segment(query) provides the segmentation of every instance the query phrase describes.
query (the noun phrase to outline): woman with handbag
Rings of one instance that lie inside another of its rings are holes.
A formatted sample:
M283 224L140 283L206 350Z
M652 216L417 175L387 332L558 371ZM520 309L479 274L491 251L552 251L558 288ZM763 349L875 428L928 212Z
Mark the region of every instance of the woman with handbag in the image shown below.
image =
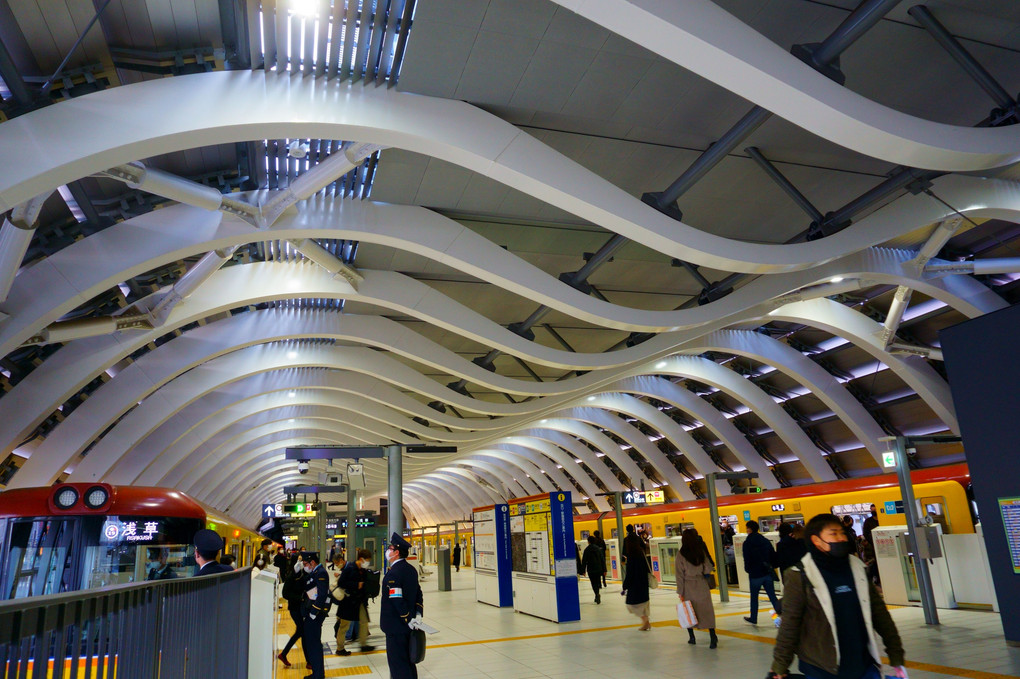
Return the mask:
M623 552L625 559L626 573L621 594L626 596L625 600L629 612L641 618L642 624L638 629L643 632L651 629L649 616L650 610L650 580L654 579L643 549L643 541L635 534L633 525L626 525L627 535L623 542Z
M715 614L710 592L715 580L714 574L715 565L708 552L705 542L693 528L688 528L681 534L681 547L675 559L676 589L681 602L690 601L697 619L696 628L707 629L710 634L710 649L717 649L718 639L715 628ZM687 629L689 634L689 644L697 644L693 626Z

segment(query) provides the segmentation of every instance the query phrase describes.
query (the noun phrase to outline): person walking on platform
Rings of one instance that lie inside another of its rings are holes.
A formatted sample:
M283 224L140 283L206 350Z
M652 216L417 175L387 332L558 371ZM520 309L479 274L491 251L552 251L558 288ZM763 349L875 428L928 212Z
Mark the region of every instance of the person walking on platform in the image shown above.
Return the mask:
M642 623L638 630L643 631L651 630L650 617L649 577L651 573L650 565L645 557L644 544L640 537L635 535L633 525L626 525L627 535L623 542L623 552L625 559L626 573L621 594L625 596L625 601L629 612L641 618Z
M708 578L715 570L715 565L709 554L705 543L695 529L689 528L682 532L680 549L675 560L676 590L681 602L690 601L697 619L697 628L709 630L710 636L710 648L715 649L719 643L715 628L715 614L711 594L711 588ZM689 644L696 644L694 629L688 628Z
M291 636L278 657L285 667L290 667L291 663L287 660L287 654L302 636L303 628L303 623L301 607L304 594L304 584L306 577L301 562L295 559L293 566L286 562L280 574L285 579L281 594L288 604L288 612L295 625L295 631Z
M595 530L592 535L595 539L595 543L601 551L603 564L602 573L602 586L603 588L607 587L606 572L607 574L606 563L606 556L607 546L605 540L603 539L599 530Z
M320 564L318 552L306 552L301 553L302 566L306 576L303 584L304 596L302 604L302 643L307 668L312 672L304 679L325 679L323 650L321 636L322 626L328 612L329 604L328 596L329 576L325 568Z
M587 539L588 545L585 549L581 561L581 568L580 573L588 576L595 597L594 604L601 604L600 588L605 572L605 564L602 551L599 547L594 536L589 536Z
M808 552L797 566L787 569L784 580L784 610L774 652L771 674L785 679L795 655L799 658L799 670L809 679L880 679L879 664L881 657L875 638L876 633L881 637L895 676L906 678L904 649L893 620L875 586L869 581L863 564L852 552L852 546L839 518L831 514L821 514L811 519L804 530Z
M461 561L461 556L462 550L460 544L456 543L453 550L452 555L452 564L455 568L457 573L459 572Z
M208 529L202 529L197 531L194 538L195 558L199 568L196 576L206 576L232 571L231 567L218 563L217 558L219 551L224 547L224 541L215 531Z
M416 619L420 620L423 614L423 598L416 569L405 561L411 545L397 533L393 533L385 555L390 565L383 580L381 591L382 596L380 622L382 630L386 636L386 653L391 679L417 679L418 674L415 663L411 656L411 622Z
M764 588L774 609L777 614L782 614L781 605L775 594L774 578L775 551L770 541L759 533L759 525L756 521L752 520L746 523L748 534L743 546L744 571L749 575L750 603L750 616L743 619L756 626L759 603L758 598L760 591Z
M806 544L795 532L800 526L794 526L788 523L780 524L778 531L780 536L779 541L775 549L776 553L776 565L780 572L781 577L785 570L797 564L807 552Z
M371 552L365 549L358 549L356 561L349 561L342 571L337 584L346 594L338 607L338 617L342 620L336 631L337 655L348 656L351 652L345 649L345 644L347 631L352 622L358 624L358 641L362 652L374 651L374 647L367 643L368 631L367 599L365 593L366 572L371 564Z

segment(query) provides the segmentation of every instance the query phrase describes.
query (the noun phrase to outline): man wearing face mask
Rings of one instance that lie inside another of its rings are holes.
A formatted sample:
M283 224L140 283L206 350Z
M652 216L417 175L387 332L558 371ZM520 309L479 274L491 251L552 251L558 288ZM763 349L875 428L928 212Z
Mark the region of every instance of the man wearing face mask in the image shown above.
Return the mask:
M799 658L799 671L810 679L880 679L879 664L881 656L875 638L876 633L880 636L896 677L906 678L904 650L895 625L879 593L867 576L864 565L852 552L852 546L839 518L831 514L822 514L811 519L805 528L804 537L808 551L799 564L785 571L782 622L775 647L772 674L784 679L795 655Z
M304 679L324 679L324 663L321 630L329 608L328 594L329 576L325 569L319 562L318 552L305 552L301 554L302 567L306 575L304 586L305 593L302 609L302 645L306 660L307 668L312 671Z
M169 554L169 550L165 548L152 548L149 550L150 560L147 565L148 570L146 580L148 581L173 579L177 577L174 571L167 563Z
M418 581L418 574L415 568L406 562L411 545L397 533L393 533L385 555L389 565L381 585L381 608L380 625L386 637L386 650L391 679L417 679L416 665L411 657L411 629L407 624L423 615L423 596Z
M365 595L365 582L367 572L371 565L371 553L366 549L358 549L356 560L347 562L338 579L337 585L345 591L345 596L338 606L338 616L341 621L336 630L337 650L336 655L347 656L352 653L345 648L345 638L347 630L352 622L356 622L358 626L358 642L362 652L372 651L375 647L367 644L368 630L367 597Z

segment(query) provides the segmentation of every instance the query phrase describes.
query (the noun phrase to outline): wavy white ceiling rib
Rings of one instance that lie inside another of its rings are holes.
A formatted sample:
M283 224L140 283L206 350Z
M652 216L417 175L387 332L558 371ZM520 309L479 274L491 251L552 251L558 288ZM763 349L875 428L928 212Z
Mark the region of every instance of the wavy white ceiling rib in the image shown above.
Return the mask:
M0 177L0 211L8 209L52 188L129 161L211 144L262 138L354 139L411 150L465 167L671 256L716 269L754 273L802 269L888 240L898 234L904 217L935 223L953 213L925 195L899 200L875 214L887 217L856 224L828 238L790 245L754 244L716 236L671 219L502 120L462 102L400 93L390 88L366 88L348 83L274 73L225 71L154 80L106 90L17 117L0 128L0 156L24 159ZM976 130L949 128L944 135L951 140L956 132L990 138L978 146L993 147L998 166L1008 164L1020 148L1015 129L1008 127ZM958 177L938 184L940 194L951 193ZM960 162L928 163L935 169L960 169ZM960 150L955 160L970 160L974 152ZM957 196L945 197L952 204L969 204ZM981 203L999 203L994 195ZM203 102L200 110L191 110L196 101ZM980 162L972 170L990 166Z
M271 229L259 232L234 217L186 206L170 207L115 225L57 253L18 276L5 308L12 316L0 329L0 347L7 353L40 329L113 285L167 263L222 247L268 238L346 238L407 249L585 321L620 330L662 333L635 348L600 354L576 354L531 343L415 280L391 272L367 271L357 290L310 264L257 264L221 270L157 331L78 340L58 351L0 404L0 442L7 450L93 377L162 334L232 307L290 297L342 297L400 311L534 363L593 372L553 383L522 382L489 372L385 319L291 313L282 328L265 328L266 312L250 313L189 331L121 371L57 427L14 478L15 486L51 481L115 421L70 477L172 481L217 506L233 506L247 518L257 515L260 498L233 502L250 487L274 494L296 475L274 468L282 447L298 441L411 441L401 429L429 439L460 442L465 454L405 462L408 504L419 518L459 518L480 500L577 484L601 507L593 480L572 459L576 454L607 487L621 486L604 462L578 440L590 442L634 481L646 478L634 461L591 422L633 445L679 497L692 497L685 480L655 444L617 414L636 418L661 433L703 474L716 466L682 426L626 391L671 403L698 419L769 486L766 464L725 416L681 387L652 373L695 379L720 389L755 411L795 453L816 480L834 478L823 457L791 417L762 389L720 364L694 356L670 356L662 369L649 363L676 352L724 351L773 365L816 394L877 458L881 430L867 411L818 365L783 343L750 332L723 330L734 323L769 318L811 325L848 339L890 367L954 431L957 426L947 385L922 359L891 356L876 339L880 326L856 311L798 290L838 276L915 288L972 317L1004 306L1000 298L969 276L923 277L909 263L914 253L869 247L948 216L947 207L926 195L902 197L830 238L793 245L752 244L721 238L671 220L500 119L461 103L276 74L231 72L165 79L112 89L34 112L0 126L0 155L25 159L0 175L0 210L88 174L135 159L214 143L286 136L357 139L404 148L461 165L676 258L732 272L769 273L715 303L682 311L646 311L609 304L572 289L460 225L421 208L314 199L293 208ZM987 169L1013 162L1020 153L1020 133L1010 128L978 130L941 125L897 113L834 85L708 1L694 0L681 11L670 3L577 0L560 3L625 35L641 29L641 41L660 54L830 140L873 156L934 170ZM539 398L515 404L488 403L450 391L396 360L366 348L302 346L298 360L270 341L330 337L379 347L495 390ZM949 175L936 181L935 192L974 217L1020 218L1020 191L1015 183ZM473 413L501 417L463 420L428 409L401 388ZM325 367L350 371L351 393L342 393ZM455 432L425 428L409 418L421 417ZM375 485L385 475L382 464L368 464Z
M1014 129L1007 132L946 125L904 114L870 100L833 82L710 0L685 0L681 3L664 0L552 0L558 4L610 30L825 139L870 156L913 167L957 171L982 170L1010 164L1020 159L1020 131Z

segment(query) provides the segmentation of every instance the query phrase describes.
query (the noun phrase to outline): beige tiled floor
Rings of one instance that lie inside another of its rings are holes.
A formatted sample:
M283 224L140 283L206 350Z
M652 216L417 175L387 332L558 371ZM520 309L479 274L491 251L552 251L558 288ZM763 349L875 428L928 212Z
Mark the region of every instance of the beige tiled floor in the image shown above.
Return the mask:
M717 604L720 644L717 650L709 650L707 634L699 633L698 646L687 645L685 633L675 623L676 596L669 588L652 591L652 631L637 632L638 620L628 614L619 595L620 584L611 584L600 606L594 605L587 581L580 583L582 607L579 623L558 624L478 603L474 599L474 574L469 568L453 575L453 591L439 593L434 577L424 584L426 621L442 631L429 637L429 651L418 672L422 679L454 679L477 677L496 679L632 677L637 672L646 677L733 678L762 679L769 669L776 630L767 621L768 602L756 628L743 621L750 600L736 593L728 604ZM891 610L905 643L911 679L930 679L951 676L979 679L1020 676L1020 649L1005 646L998 614L975 611L940 611L942 624L936 628L926 627L920 608L899 608ZM326 677L348 674L343 668L360 668L362 676L388 677L382 636L374 623L371 642L381 649L373 653L326 657ZM289 656L295 667L285 672L278 662L278 679L306 676L299 645ZM281 622L278 648L286 642L289 620ZM333 620L324 625L324 638L329 638ZM378 602L371 609L372 618L378 620Z

